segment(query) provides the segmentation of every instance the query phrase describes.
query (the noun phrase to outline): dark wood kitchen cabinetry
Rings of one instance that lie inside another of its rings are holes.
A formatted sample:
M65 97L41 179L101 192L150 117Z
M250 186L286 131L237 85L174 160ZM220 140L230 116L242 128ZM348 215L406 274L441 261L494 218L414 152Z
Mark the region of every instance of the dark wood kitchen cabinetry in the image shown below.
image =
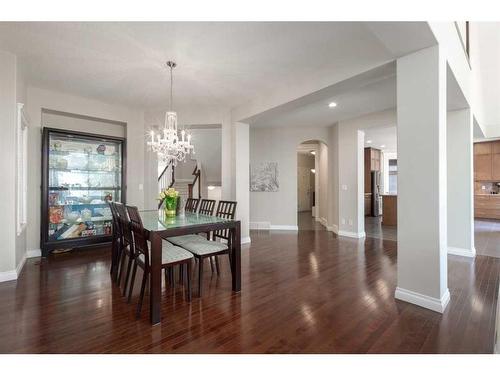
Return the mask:
M369 147L365 148L364 155L364 175L365 197L364 201L365 215L366 216L370 215L372 206L372 180L371 171L381 171L381 151L374 148Z
M491 141L487 142L479 142L474 144L474 176L475 184L474 207L474 217L479 218L500 219L500 195L498 195L498 183L500 183L500 141Z

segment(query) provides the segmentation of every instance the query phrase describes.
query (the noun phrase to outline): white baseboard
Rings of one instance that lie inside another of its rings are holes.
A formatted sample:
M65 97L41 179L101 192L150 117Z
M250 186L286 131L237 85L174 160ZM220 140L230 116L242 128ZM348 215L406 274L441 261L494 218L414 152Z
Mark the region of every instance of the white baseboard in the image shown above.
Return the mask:
M270 228L272 230L281 230L294 231L298 231L298 226L296 225L271 225Z
M241 240L241 244L244 244L251 243L251 239L248 235L248 237L242 237Z
M9 270L11 271L6 271L0 272L0 282L4 282L9 281L16 280L18 275L16 270Z
M338 234L338 225L334 225L336 224L329 226L327 226L327 230L336 233L334 234Z
M355 232L340 230L338 230L337 234L340 236L355 238L359 239L364 238L366 237L366 233L364 231L362 232Z
M321 217L320 216L319 221L323 226L327 227L327 219L323 217Z
M476 252L475 248L472 248L472 250L467 249L463 248L452 247L448 247L448 254L456 255L461 256L467 257L474 258L476 254Z
M269 222L265 222L250 222L249 224L249 228L252 230L269 230L271 225L271 223Z
M32 250L28 250L26 254L26 258L42 257L41 256L41 250L39 249L36 249Z
M432 297L415 292L405 289L397 287L395 293L395 298L400 300L414 304L440 313L444 312L450 300L450 294L448 288L441 299Z

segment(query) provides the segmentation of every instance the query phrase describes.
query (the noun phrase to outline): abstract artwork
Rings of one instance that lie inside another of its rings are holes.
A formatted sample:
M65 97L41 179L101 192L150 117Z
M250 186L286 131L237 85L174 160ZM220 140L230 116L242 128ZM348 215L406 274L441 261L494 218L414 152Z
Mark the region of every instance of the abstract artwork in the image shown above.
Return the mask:
M258 164L250 166L250 192L276 192L279 190L278 169L278 162L263 162Z

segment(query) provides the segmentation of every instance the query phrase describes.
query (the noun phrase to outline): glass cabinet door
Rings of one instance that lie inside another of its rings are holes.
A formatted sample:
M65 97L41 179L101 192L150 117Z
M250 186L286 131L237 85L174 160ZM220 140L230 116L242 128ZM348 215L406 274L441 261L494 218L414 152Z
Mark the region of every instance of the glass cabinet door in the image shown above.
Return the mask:
M121 201L122 165L122 144L118 141L87 137L54 132L49 134L47 208L48 206L48 242L98 236L110 236L112 228L112 217L108 201Z

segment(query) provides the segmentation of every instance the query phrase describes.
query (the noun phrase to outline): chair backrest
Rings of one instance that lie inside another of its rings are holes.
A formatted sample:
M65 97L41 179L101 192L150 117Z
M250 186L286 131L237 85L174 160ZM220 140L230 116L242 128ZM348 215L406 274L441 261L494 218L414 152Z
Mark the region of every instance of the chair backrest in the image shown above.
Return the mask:
M132 232L134 236L134 246L135 256L139 256L139 254L144 254L144 262L146 267L149 267L149 250L146 236L142 221L137 207L133 206L126 206L130 220L130 227Z
M199 210L200 215L201 214L208 215L212 216L214 211L215 205L216 200L206 199L202 199L201 202Z
M187 198L185 206L185 211L188 212L196 213L200 200L201 199L193 198Z
M113 237L116 238L121 236L121 232L120 219L116 210L115 202L108 202L109 206L109 208L111 211L111 216L113 219L112 223L113 225Z
M120 226L122 236L125 241L128 245L133 246L133 236L130 227L130 220L125 207L124 203L115 202L114 206L118 215Z
M217 207L216 216L221 218L230 219L234 219L235 215L237 202L233 201L228 201L220 200ZM224 239L230 241L230 233L229 229L215 231L213 235L214 239L218 237L219 238Z

